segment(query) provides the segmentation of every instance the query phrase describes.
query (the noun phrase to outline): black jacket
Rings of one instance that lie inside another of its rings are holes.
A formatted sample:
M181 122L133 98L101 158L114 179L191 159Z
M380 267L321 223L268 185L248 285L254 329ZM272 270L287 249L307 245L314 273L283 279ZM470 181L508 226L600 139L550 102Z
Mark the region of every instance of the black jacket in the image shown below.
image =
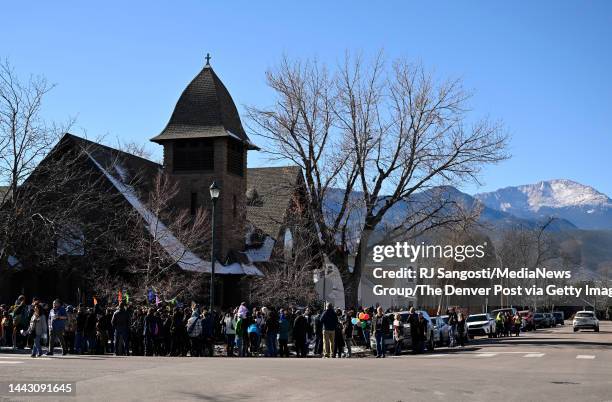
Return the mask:
M296 317L296 318L293 325L293 337L299 339L305 339L308 332L308 323L306 319L303 315L300 315Z
M338 317L336 313L333 309L328 309L322 314L321 318L321 322L323 329L323 330L330 331L335 331L338 324Z
M372 329L371 329L373 333L380 332L384 334L388 334L390 325L387 316L383 315L380 317L376 314L372 319Z
M111 322L115 330L126 331L129 329L129 313L124 309L117 309L113 315Z

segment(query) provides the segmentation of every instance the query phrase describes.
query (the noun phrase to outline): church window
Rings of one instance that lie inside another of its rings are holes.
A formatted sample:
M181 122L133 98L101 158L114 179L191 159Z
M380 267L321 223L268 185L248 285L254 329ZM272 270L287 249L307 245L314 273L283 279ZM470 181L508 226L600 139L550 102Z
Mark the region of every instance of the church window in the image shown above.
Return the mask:
M227 168L228 172L241 176L245 175L244 174L244 145L240 142L232 140L228 140L227 149Z
M200 139L196 140L177 140L174 145L174 153L173 162L175 171L191 171L214 170L214 145L211 139L207 139L203 140Z

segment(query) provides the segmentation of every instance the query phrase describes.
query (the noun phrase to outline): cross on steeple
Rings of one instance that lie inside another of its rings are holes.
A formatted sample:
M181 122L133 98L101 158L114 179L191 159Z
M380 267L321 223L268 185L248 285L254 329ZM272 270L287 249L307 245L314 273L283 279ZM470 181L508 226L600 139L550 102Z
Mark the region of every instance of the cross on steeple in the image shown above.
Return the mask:
M206 66L210 66L210 60L211 58L210 53L207 53L206 58L205 56L206 62Z

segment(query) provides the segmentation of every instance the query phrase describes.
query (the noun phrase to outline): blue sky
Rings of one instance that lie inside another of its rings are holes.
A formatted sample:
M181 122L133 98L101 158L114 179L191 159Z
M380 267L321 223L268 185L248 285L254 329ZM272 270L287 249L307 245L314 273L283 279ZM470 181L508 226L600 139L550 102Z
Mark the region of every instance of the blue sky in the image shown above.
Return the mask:
M472 105L475 115L503 119L512 137L510 148L513 158L483 171L483 187L467 186L462 190L473 192L555 178L568 178L590 185L612 196L610 165L612 150L612 2L603 0L583 2L573 1L510 2L472 1L392 1L378 2L352 1L205 1L4 2L0 18L0 57L8 57L20 74L41 74L57 85L45 103L45 117L60 121L72 116L77 118L74 134L105 135L107 143L116 143L116 137L126 141L146 142L163 128L181 91L202 67L206 52L212 53L212 66L227 86L240 109L245 105L268 105L272 99L263 79L267 68L275 65L284 53L293 57L315 57L334 65L347 50L375 54L381 47L389 58L401 56L421 62L442 77L460 77L475 94ZM264 155L249 154L250 166L268 165ZM159 157L161 149L152 142L148 147Z

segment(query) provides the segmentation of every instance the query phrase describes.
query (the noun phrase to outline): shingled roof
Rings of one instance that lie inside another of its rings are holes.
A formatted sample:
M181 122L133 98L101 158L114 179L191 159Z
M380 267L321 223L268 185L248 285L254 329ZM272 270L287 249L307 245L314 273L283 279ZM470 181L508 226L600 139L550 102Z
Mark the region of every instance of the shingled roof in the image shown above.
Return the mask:
M102 166L111 170L114 175L123 175L122 180L126 180L126 174L131 180L138 181L140 186L148 187L162 167L161 165L147 159L80 137L67 133L60 142L65 140L69 140L75 143L99 162Z
M291 197L295 194L296 188L299 184L299 180L301 176L301 169L297 166L281 167L249 168L247 175L247 220L257 228L270 236L277 238L280 230L286 219L286 214L290 205Z
M161 143L166 140L217 137L232 137L241 141L250 149L258 149L249 139L241 123L239 114L232 98L227 89L208 63L201 71L189 84L181 95L167 125L159 135L150 140L154 142Z

